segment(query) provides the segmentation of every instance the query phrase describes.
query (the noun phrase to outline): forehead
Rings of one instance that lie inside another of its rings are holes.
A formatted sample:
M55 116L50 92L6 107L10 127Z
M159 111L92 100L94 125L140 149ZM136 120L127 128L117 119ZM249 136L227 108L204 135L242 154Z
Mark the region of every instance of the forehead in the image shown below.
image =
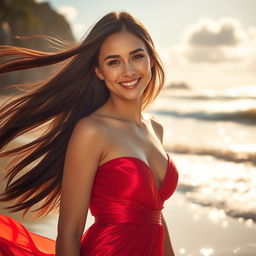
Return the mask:
M146 50L144 51L147 51L145 43L140 38L135 35L131 33L126 31L122 31L122 32L115 33L107 37L101 46L100 51L100 56L103 57L110 54L117 54L119 55L128 53L137 48L141 48Z

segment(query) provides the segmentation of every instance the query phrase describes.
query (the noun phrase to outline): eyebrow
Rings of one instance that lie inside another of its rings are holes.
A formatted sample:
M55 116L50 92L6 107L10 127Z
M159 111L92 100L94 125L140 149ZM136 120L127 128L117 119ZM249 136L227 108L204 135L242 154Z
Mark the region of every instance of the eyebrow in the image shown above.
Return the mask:
M119 55L110 55L106 57L105 56L104 61L110 58L117 58L121 56ZM140 48L138 48L134 50L129 53L130 55L140 51L144 51L144 49Z

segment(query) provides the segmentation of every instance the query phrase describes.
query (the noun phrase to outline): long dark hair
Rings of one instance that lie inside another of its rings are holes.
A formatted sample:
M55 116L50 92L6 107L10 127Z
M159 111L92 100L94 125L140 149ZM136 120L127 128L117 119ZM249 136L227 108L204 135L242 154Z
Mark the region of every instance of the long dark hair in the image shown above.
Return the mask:
M46 215L59 206L60 193L65 153L70 136L74 127L78 120L90 114L106 102L109 97L109 91L102 80L97 77L93 69L98 66L98 54L103 41L110 35L125 29L137 36L145 43L153 60L152 75L150 83L144 91L142 105L143 110L154 100L161 90L165 81L165 75L163 67L152 40L146 29L141 22L128 12L110 12L100 19L82 41L56 53L45 52L24 48L4 45L0 46L0 57L9 59L0 65L0 73L28 69L65 62L58 71L45 80L28 84L21 84L17 86L24 89L22 95L15 98L8 102L0 108L0 157L13 157L5 170L6 174L4 178L8 178L5 190L1 195L0 201L8 201L16 199L15 204L4 208L11 209L11 213L23 210L23 218L32 206L42 201L42 205L34 211L38 213L35 218ZM46 126L44 132L36 139L26 144L4 152L3 148L10 142L24 133L44 125ZM23 169L33 163L32 167L25 173ZM20 177L12 182L18 173ZM17 58L9 58L13 56Z

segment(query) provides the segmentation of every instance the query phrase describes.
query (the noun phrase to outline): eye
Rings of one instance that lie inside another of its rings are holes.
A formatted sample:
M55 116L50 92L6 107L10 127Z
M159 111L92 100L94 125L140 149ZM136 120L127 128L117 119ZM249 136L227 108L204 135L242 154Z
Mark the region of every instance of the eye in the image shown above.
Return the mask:
M140 59L144 57L144 55L143 54L139 54L134 56L136 59Z
M144 55L142 54L138 54L133 57L136 59L140 59L144 57ZM119 61L118 60L115 60L108 62L108 65L113 65L118 63L115 63Z
M114 60L107 63L109 64L107 65L112 65L117 63L114 63L118 60Z

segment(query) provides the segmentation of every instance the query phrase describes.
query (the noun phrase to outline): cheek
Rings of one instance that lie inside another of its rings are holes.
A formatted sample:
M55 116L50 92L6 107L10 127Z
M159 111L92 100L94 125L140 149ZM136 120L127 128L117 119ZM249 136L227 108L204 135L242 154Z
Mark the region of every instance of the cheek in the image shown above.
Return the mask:
M147 62L147 63L143 65L143 71L141 71L144 75L147 80L149 81L151 79L152 75L152 68L151 70L150 62Z
M104 71L104 75L106 80L111 80L109 81L114 80L118 77L119 73L120 75L120 70L117 68L106 68Z
M146 73L150 72L151 69L149 60L144 60L146 61L143 61L139 63L138 64L138 68L144 73Z

